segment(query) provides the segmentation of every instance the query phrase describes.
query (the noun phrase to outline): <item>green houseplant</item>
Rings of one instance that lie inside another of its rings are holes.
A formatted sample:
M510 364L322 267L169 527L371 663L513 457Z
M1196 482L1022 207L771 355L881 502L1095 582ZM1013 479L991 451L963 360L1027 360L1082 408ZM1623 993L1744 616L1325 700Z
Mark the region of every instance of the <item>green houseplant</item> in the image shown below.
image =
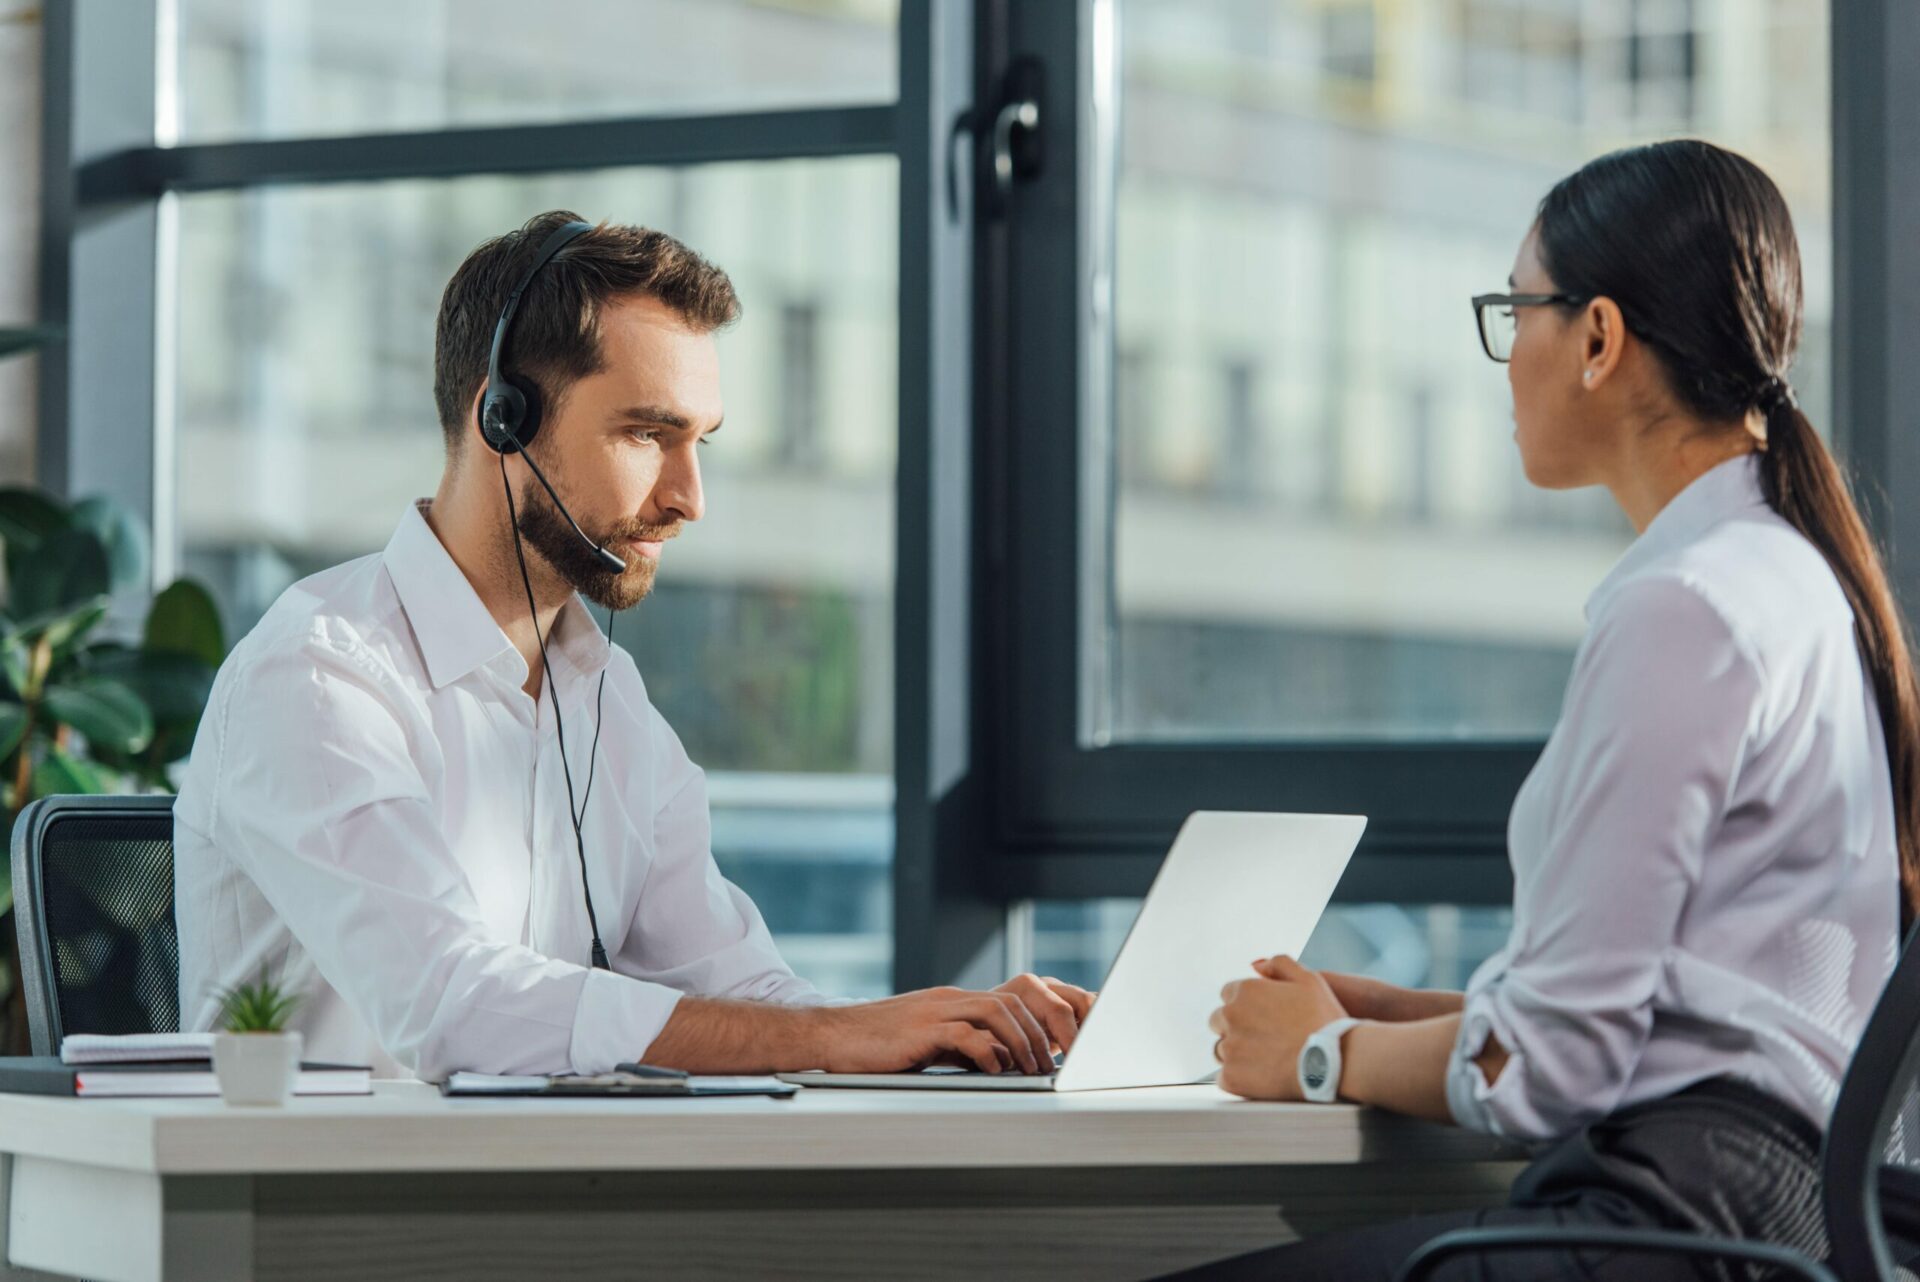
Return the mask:
M223 989L218 994L224 1029L214 1037L213 1062L223 1099L237 1105L280 1105L292 1094L297 1078L303 1041L301 1033L285 1029L286 1020L300 998L278 982L267 977L264 967L258 979Z
M144 530L120 507L99 497L68 504L31 488L0 488L0 563L6 582L0 601L0 804L4 804L9 832L22 809L37 797L58 793L172 790L168 769L187 754L225 645L217 612L207 590L187 580L176 581L153 599L136 643L100 637L116 592L131 594L147 585L148 555ZM10 860L0 861L0 931L6 947L6 1020L0 1031L0 1051L22 1054L26 1041L24 1003L18 990Z
M263 969L259 979L223 989L218 994L223 1030L237 1034L284 1032L286 1021L300 997L267 977Z

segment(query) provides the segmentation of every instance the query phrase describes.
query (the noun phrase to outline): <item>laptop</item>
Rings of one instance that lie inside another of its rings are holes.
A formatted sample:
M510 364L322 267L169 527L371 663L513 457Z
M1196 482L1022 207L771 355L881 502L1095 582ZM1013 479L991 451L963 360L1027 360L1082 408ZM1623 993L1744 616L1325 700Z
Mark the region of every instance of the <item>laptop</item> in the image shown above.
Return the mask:
M903 1073L784 1073L780 1080L809 1087L1023 1091L1070 1091L1196 1083L1217 1071L1208 1019L1226 982L1252 976L1251 961L1278 953L1299 954L1314 930L1366 826L1365 817L1200 811L1185 821L1074 1043L1050 1076L938 1067Z

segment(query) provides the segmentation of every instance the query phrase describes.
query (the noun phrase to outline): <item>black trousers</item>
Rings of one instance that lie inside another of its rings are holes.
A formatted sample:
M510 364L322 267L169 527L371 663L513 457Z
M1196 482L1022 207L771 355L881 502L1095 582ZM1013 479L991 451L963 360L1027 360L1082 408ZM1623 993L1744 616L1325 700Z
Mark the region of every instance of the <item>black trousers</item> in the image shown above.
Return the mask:
M1800 1112L1752 1086L1717 1078L1663 1099L1627 1108L1555 1143L1524 1170L1512 1186L1509 1206L1423 1217L1345 1231L1234 1258L1175 1275L1181 1279L1324 1282L1389 1282L1413 1250L1435 1237L1459 1228L1539 1226L1657 1228L1776 1243L1824 1260L1827 1251L1820 1200L1820 1131ZM1514 1252L1455 1258L1429 1275L1438 1282L1497 1282L1560 1278L1639 1282L1704 1279L1746 1279L1752 1275L1741 1264L1588 1250Z

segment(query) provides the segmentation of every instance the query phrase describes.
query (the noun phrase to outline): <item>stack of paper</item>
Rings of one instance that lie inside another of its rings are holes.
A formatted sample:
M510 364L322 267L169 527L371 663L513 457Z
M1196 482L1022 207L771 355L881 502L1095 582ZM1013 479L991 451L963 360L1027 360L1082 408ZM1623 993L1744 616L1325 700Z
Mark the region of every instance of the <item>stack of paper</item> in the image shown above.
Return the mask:
M86 1097L169 1096L215 1096L220 1089L212 1064L214 1032L118 1035L73 1034L62 1038L60 1056L0 1057L0 1093L31 1093ZM367 1066L301 1063L294 1089L295 1094L370 1094L372 1074Z
M103 1064L143 1062L211 1061L214 1033L164 1033L120 1035L74 1034L61 1038L61 1060L67 1064Z

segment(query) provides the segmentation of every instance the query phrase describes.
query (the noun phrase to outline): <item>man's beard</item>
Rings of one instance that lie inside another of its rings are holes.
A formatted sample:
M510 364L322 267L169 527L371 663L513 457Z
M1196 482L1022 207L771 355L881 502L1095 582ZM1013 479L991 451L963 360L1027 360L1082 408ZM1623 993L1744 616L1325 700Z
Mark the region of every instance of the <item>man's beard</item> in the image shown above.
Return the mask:
M573 589L602 607L621 611L638 603L651 592L658 562L634 552L614 552L627 561L627 569L618 573L605 568L593 548L584 543L540 486L528 486L518 514L517 527L522 538ZM637 523L623 523L602 541L602 546L623 539L672 537L674 531Z

